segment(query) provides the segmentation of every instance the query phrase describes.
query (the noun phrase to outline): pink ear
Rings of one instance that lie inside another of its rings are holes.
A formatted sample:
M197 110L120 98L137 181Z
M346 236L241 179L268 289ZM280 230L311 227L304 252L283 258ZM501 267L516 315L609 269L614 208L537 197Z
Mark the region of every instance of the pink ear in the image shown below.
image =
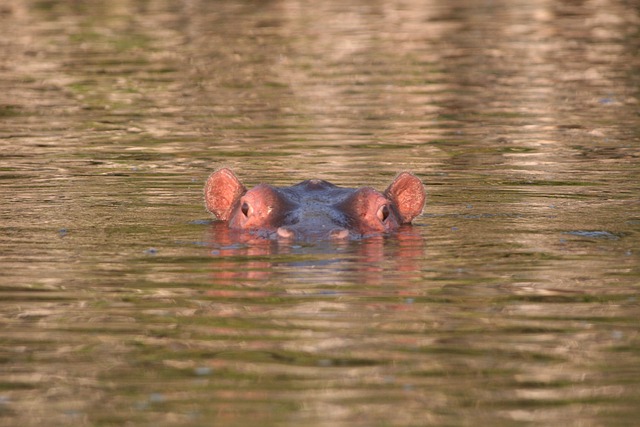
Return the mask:
M419 178L412 174L407 172L401 172L385 191L385 196L393 201L401 217L401 222L406 224L411 222L415 217L422 213L426 196L423 185Z
M205 185L204 191L205 203L207 210L212 213L220 220L227 221L231 214L233 208L240 198L247 190L241 183L231 170L227 168L222 168L210 175Z

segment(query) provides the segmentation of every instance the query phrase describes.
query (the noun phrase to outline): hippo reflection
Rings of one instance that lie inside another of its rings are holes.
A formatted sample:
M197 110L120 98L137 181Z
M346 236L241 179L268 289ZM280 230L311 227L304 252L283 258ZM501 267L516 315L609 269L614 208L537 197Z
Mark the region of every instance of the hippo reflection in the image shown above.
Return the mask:
M303 181L293 186L279 187L261 184L248 191L231 170L224 168L213 173L207 180L204 191L206 208L219 219L228 223L229 228L251 231L265 237L276 237L293 240L342 239L396 231L403 224L408 224L422 212L425 200L424 186L417 177L407 172L400 173L383 193L370 187L344 188L323 180L314 179Z

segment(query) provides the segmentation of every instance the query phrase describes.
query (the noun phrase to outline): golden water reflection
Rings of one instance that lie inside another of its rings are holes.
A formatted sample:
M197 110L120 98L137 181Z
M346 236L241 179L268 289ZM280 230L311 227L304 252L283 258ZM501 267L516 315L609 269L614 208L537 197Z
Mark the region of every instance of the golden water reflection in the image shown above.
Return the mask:
M74 1L7 0L0 4L0 283L0 425L190 424L257 425L511 425L520 424L631 425L638 419L638 252L640 176L638 142L640 12L633 2L618 0L552 1L292 1ZM339 185L383 187L400 170L410 170L424 180L428 193L426 210L410 229L391 237L290 246L233 234L206 214L201 202L204 179L222 165L238 170L249 184L289 185L307 178L327 179Z

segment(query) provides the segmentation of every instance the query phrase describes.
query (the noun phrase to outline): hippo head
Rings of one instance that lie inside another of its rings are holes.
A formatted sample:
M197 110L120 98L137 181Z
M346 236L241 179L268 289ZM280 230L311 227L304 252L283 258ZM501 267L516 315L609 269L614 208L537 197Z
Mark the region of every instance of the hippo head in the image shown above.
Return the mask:
M400 173L383 193L370 187L352 188L339 187L327 181L315 179L303 181L293 186L279 187L263 184L247 190L231 170L224 168L213 173L207 180L204 190L206 209L233 229L250 231L260 235L295 240L314 240L328 238L340 239L386 233L397 230L400 225L409 223L422 212L425 200L424 186L417 177L407 172Z

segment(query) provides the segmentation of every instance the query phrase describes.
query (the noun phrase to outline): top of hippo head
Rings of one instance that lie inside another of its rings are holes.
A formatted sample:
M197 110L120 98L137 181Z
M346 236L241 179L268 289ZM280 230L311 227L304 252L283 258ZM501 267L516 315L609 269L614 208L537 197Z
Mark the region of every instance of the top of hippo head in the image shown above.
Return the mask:
M263 236L297 240L316 240L330 238L340 239L386 233L397 230L402 224L408 224L422 212L426 197L423 185L417 177L407 172L400 173L383 193L370 187L350 188L339 187L327 181L315 179L303 181L293 186L279 187L263 184L248 190L230 169L222 168L210 175L205 186L204 192L206 209L219 219L227 222L230 228L251 231Z

